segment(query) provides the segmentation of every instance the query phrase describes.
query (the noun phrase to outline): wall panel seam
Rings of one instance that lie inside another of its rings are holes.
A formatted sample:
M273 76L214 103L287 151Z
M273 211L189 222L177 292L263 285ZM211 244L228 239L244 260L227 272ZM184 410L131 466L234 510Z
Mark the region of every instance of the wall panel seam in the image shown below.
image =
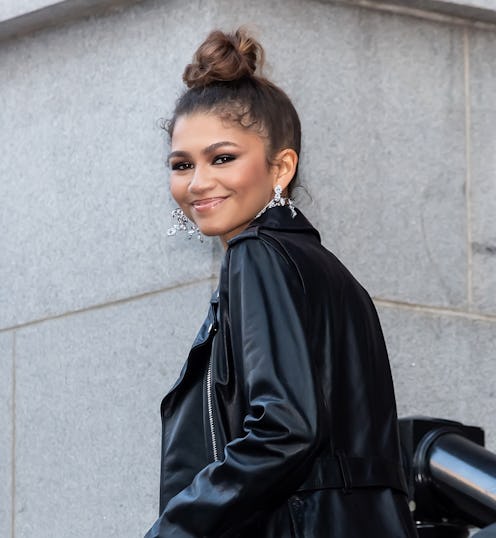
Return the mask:
M15 527L16 519L15 515L16 503L16 332L12 331L12 362L11 383L12 413L11 417L12 421L11 429L12 433L11 452L11 538L15 538Z
M54 320L80 314L91 311L100 310L118 305L141 300L142 299L192 286L203 283L212 283L215 277L211 276L193 280L183 283L150 291L135 295L102 303L92 305L78 309L31 320L11 326L0 328L0 334Z
M71 8L68 2L60 2L53 5L10 18L0 20L0 41L21 38L41 30L59 28L63 26L88 17L112 15L137 3L143 2L145 0L108 0L88 2L88 6L83 2L72 2L75 6ZM398 3L379 2L375 0L330 0L335 4L363 8L422 19L446 24L476 28L483 30L496 31L495 10L483 10L483 14L477 16L491 19L489 20L482 20L475 15L466 14L466 16L439 11L422 7L405 6ZM472 7L467 5L468 10Z
M476 28L482 30L496 31L496 22L490 22L466 18L460 16L434 11L429 11L425 9L399 5L386 2L378 2L374 0L333 0L336 4L352 6L404 16L412 17L450 25L461 26Z
M68 24L91 17L100 17L111 16L143 0L65 0L56 2L34 9L21 11L11 16L0 18L0 41L20 38L47 29L55 29Z
M473 306L473 271L472 248L472 201L471 197L472 189L472 172L471 149L471 105L470 82L470 48L468 30L464 29L463 39L464 45L464 84L465 106L465 147L466 167L465 188L466 210L467 274L467 300L469 312Z
M385 299L377 297L373 297L374 303L378 306L390 308L396 308L429 314L440 315L451 317L461 318L473 321L484 321L496 324L496 314L485 314L441 307L410 303Z

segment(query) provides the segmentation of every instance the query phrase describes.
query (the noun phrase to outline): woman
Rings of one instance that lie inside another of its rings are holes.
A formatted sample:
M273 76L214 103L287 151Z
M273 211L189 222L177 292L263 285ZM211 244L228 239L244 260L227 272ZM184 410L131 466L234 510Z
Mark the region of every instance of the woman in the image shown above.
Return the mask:
M259 538L390 537L416 537L408 509L398 443L397 420L392 382L380 324L370 297L345 267L321 245L318 233L291 201L300 148L300 120L284 91L256 73L264 54L261 45L240 29L233 35L213 31L199 49L182 77L189 88L178 101L169 129L172 150L169 156L171 193L180 207L172 234L179 230L219 237L226 249L217 291L212 298L209 313L197 336L178 381L164 399L161 408L163 425L160 516L145 538L242 537Z

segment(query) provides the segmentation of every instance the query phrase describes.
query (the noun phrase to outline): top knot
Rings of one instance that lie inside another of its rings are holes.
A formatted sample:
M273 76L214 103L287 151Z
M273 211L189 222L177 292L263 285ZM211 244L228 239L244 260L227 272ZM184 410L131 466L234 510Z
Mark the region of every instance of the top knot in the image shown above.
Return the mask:
M232 82L243 78L255 76L255 72L262 67L264 59L264 52L260 43L248 35L245 29L240 28L233 33L225 33L219 30L211 32L195 53L191 64L187 65L183 74L183 80L188 88L201 88L217 82Z

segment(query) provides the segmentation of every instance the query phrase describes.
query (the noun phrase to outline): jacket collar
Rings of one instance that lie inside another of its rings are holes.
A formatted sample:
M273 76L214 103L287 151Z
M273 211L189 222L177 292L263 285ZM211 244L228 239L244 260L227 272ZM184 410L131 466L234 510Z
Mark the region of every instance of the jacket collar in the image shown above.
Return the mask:
M274 207L266 211L261 215L250 223L247 228L227 242L229 247L238 242L246 238L251 237L258 236L260 230L275 230L289 232L307 233L312 234L320 241L320 235L299 209L296 209L297 215L293 218L288 207Z

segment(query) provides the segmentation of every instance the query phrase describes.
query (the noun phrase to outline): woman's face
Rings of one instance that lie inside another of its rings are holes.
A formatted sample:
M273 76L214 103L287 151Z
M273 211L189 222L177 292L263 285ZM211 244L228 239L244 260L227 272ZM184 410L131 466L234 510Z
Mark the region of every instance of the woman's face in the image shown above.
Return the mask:
M273 189L277 182L277 169L268 166L264 141L257 133L234 124L228 124L216 115L207 113L196 113L189 115L181 116L177 119L172 136L169 163L171 169L170 180L170 187L173 197L190 220L194 221L202 233L208 236L219 236L224 244L247 227L257 214L272 198Z

